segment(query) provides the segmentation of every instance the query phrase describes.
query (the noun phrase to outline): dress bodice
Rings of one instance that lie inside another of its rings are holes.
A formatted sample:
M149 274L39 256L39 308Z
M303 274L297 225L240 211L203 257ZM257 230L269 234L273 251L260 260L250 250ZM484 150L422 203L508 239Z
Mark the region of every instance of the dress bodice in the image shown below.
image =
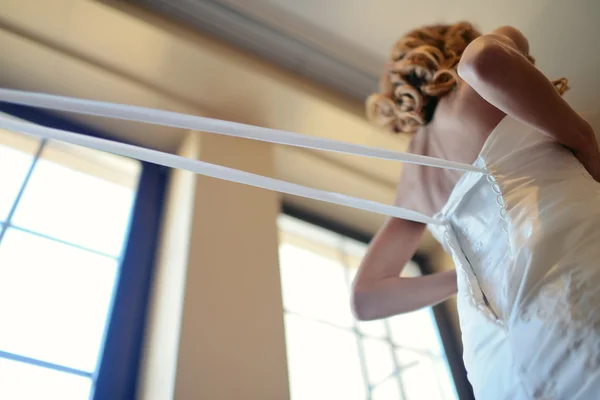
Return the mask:
M600 373L600 212L600 184L595 182L571 152L547 136L510 117L505 117L490 135L474 165L487 169L487 174L466 172L454 189L446 205L437 217L445 222L441 225L432 225L428 228L452 256L457 268L459 294L457 301L464 346L464 360L477 397L487 399L592 399L587 376ZM561 386L560 374L578 372L580 377ZM582 354L575 354L568 350L574 340L580 342ZM593 394L600 393L600 378L596 379ZM577 390L572 382L580 384Z

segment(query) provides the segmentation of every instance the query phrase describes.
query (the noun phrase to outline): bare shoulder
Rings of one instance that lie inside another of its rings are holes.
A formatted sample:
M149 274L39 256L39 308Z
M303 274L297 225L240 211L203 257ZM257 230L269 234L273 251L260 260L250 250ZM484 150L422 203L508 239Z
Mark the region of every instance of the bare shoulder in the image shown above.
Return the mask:
M424 155L469 164L474 162L487 138L505 114L487 102L465 82L461 82L456 90L450 95L440 100L433 121L415 134L407 149L410 153ZM462 175L459 171L409 164L404 164L396 195L396 205L414 210L431 216L442 209L456 184Z
M455 138L466 143L473 143L480 147L487 137L506 114L488 102L474 89L464 81L460 81L455 96L448 101L452 103L447 107L439 107L439 117L448 121L453 121L457 128ZM458 161L468 161L466 160L455 160Z
M513 43L515 48L516 48L524 54L527 55L529 54L529 44L528 40L522 32L518 29L514 27L510 26L503 26L490 33L493 35L498 35L505 38L509 39Z

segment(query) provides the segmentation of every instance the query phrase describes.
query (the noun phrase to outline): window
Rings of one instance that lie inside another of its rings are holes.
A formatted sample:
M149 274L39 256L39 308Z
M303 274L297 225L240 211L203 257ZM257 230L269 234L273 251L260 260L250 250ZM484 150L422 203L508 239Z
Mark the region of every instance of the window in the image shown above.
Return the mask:
M349 288L367 248L365 244L282 214L278 221L280 236L280 264L291 396L292 400L338 399L409 400L451 400L458 398L432 311L425 309L380 321L358 322L352 316L349 303ZM411 263L405 269L405 276L417 276L421 273L417 264Z
M0 129L0 322L0 399L88 399L92 396L100 365L129 232L129 227L142 169L141 162L63 143L41 140Z

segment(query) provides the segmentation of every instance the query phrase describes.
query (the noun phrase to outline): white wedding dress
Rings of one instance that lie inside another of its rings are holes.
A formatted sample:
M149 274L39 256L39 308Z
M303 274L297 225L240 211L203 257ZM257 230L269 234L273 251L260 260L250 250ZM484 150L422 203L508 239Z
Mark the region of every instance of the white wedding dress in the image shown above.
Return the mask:
M457 302L464 349L464 362L477 399L600 400L600 187L570 152L545 135L509 117L505 117L489 137L474 165L486 168L489 175L466 172L454 189L447 204L439 215L447 223L428 227L452 256L457 268L458 290Z

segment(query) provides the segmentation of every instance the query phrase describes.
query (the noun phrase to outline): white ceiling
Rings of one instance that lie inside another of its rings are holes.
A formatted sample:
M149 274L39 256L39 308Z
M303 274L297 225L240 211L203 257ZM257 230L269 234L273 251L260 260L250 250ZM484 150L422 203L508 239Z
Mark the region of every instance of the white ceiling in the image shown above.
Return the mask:
M570 80L572 89L566 97L578 109L600 105L600 43L600 0L507 0L501 1L455 0L254 0L134 0L140 3L161 4L164 10L177 8L176 14L201 29L210 28L211 33L280 62L303 74L325 82L329 79L333 87L356 97L364 97L373 89L383 63L396 39L409 29L425 24L469 20L485 32L503 25L512 25L522 30L529 39L532 54L538 61L538 65L551 79L566 75ZM241 38L234 33L250 20L269 29L279 42L271 42L264 32L257 34L257 27L241 29ZM210 15L210 7L219 7L233 12L227 18L215 24L218 19L213 15L201 22L199 14ZM315 53L325 54L336 60L337 64L315 60ZM300 50L288 43L281 42L283 36L301 43L307 47ZM277 51L275 56L257 47L259 42ZM347 72L346 67L356 70L357 74ZM296 64L290 65L289 59L293 59Z
M521 29L536 42L532 49L545 55L554 53L548 42L565 35L561 45L578 45L585 36L589 43L597 38L598 26L600 15L599 1L594 0L569 2L560 0L515 0L493 1L469 0L378 0L370 2L362 0L226 0L222 2L247 10L255 4L264 4L290 14L306 23L317 27L324 32L347 42L383 61L388 55L388 51L394 41L403 33L419 25L464 20L473 22L484 32L502 25L512 25ZM285 23L280 20L278 25L284 29ZM278 23L272 19L269 23ZM548 41L543 39L548 34Z

